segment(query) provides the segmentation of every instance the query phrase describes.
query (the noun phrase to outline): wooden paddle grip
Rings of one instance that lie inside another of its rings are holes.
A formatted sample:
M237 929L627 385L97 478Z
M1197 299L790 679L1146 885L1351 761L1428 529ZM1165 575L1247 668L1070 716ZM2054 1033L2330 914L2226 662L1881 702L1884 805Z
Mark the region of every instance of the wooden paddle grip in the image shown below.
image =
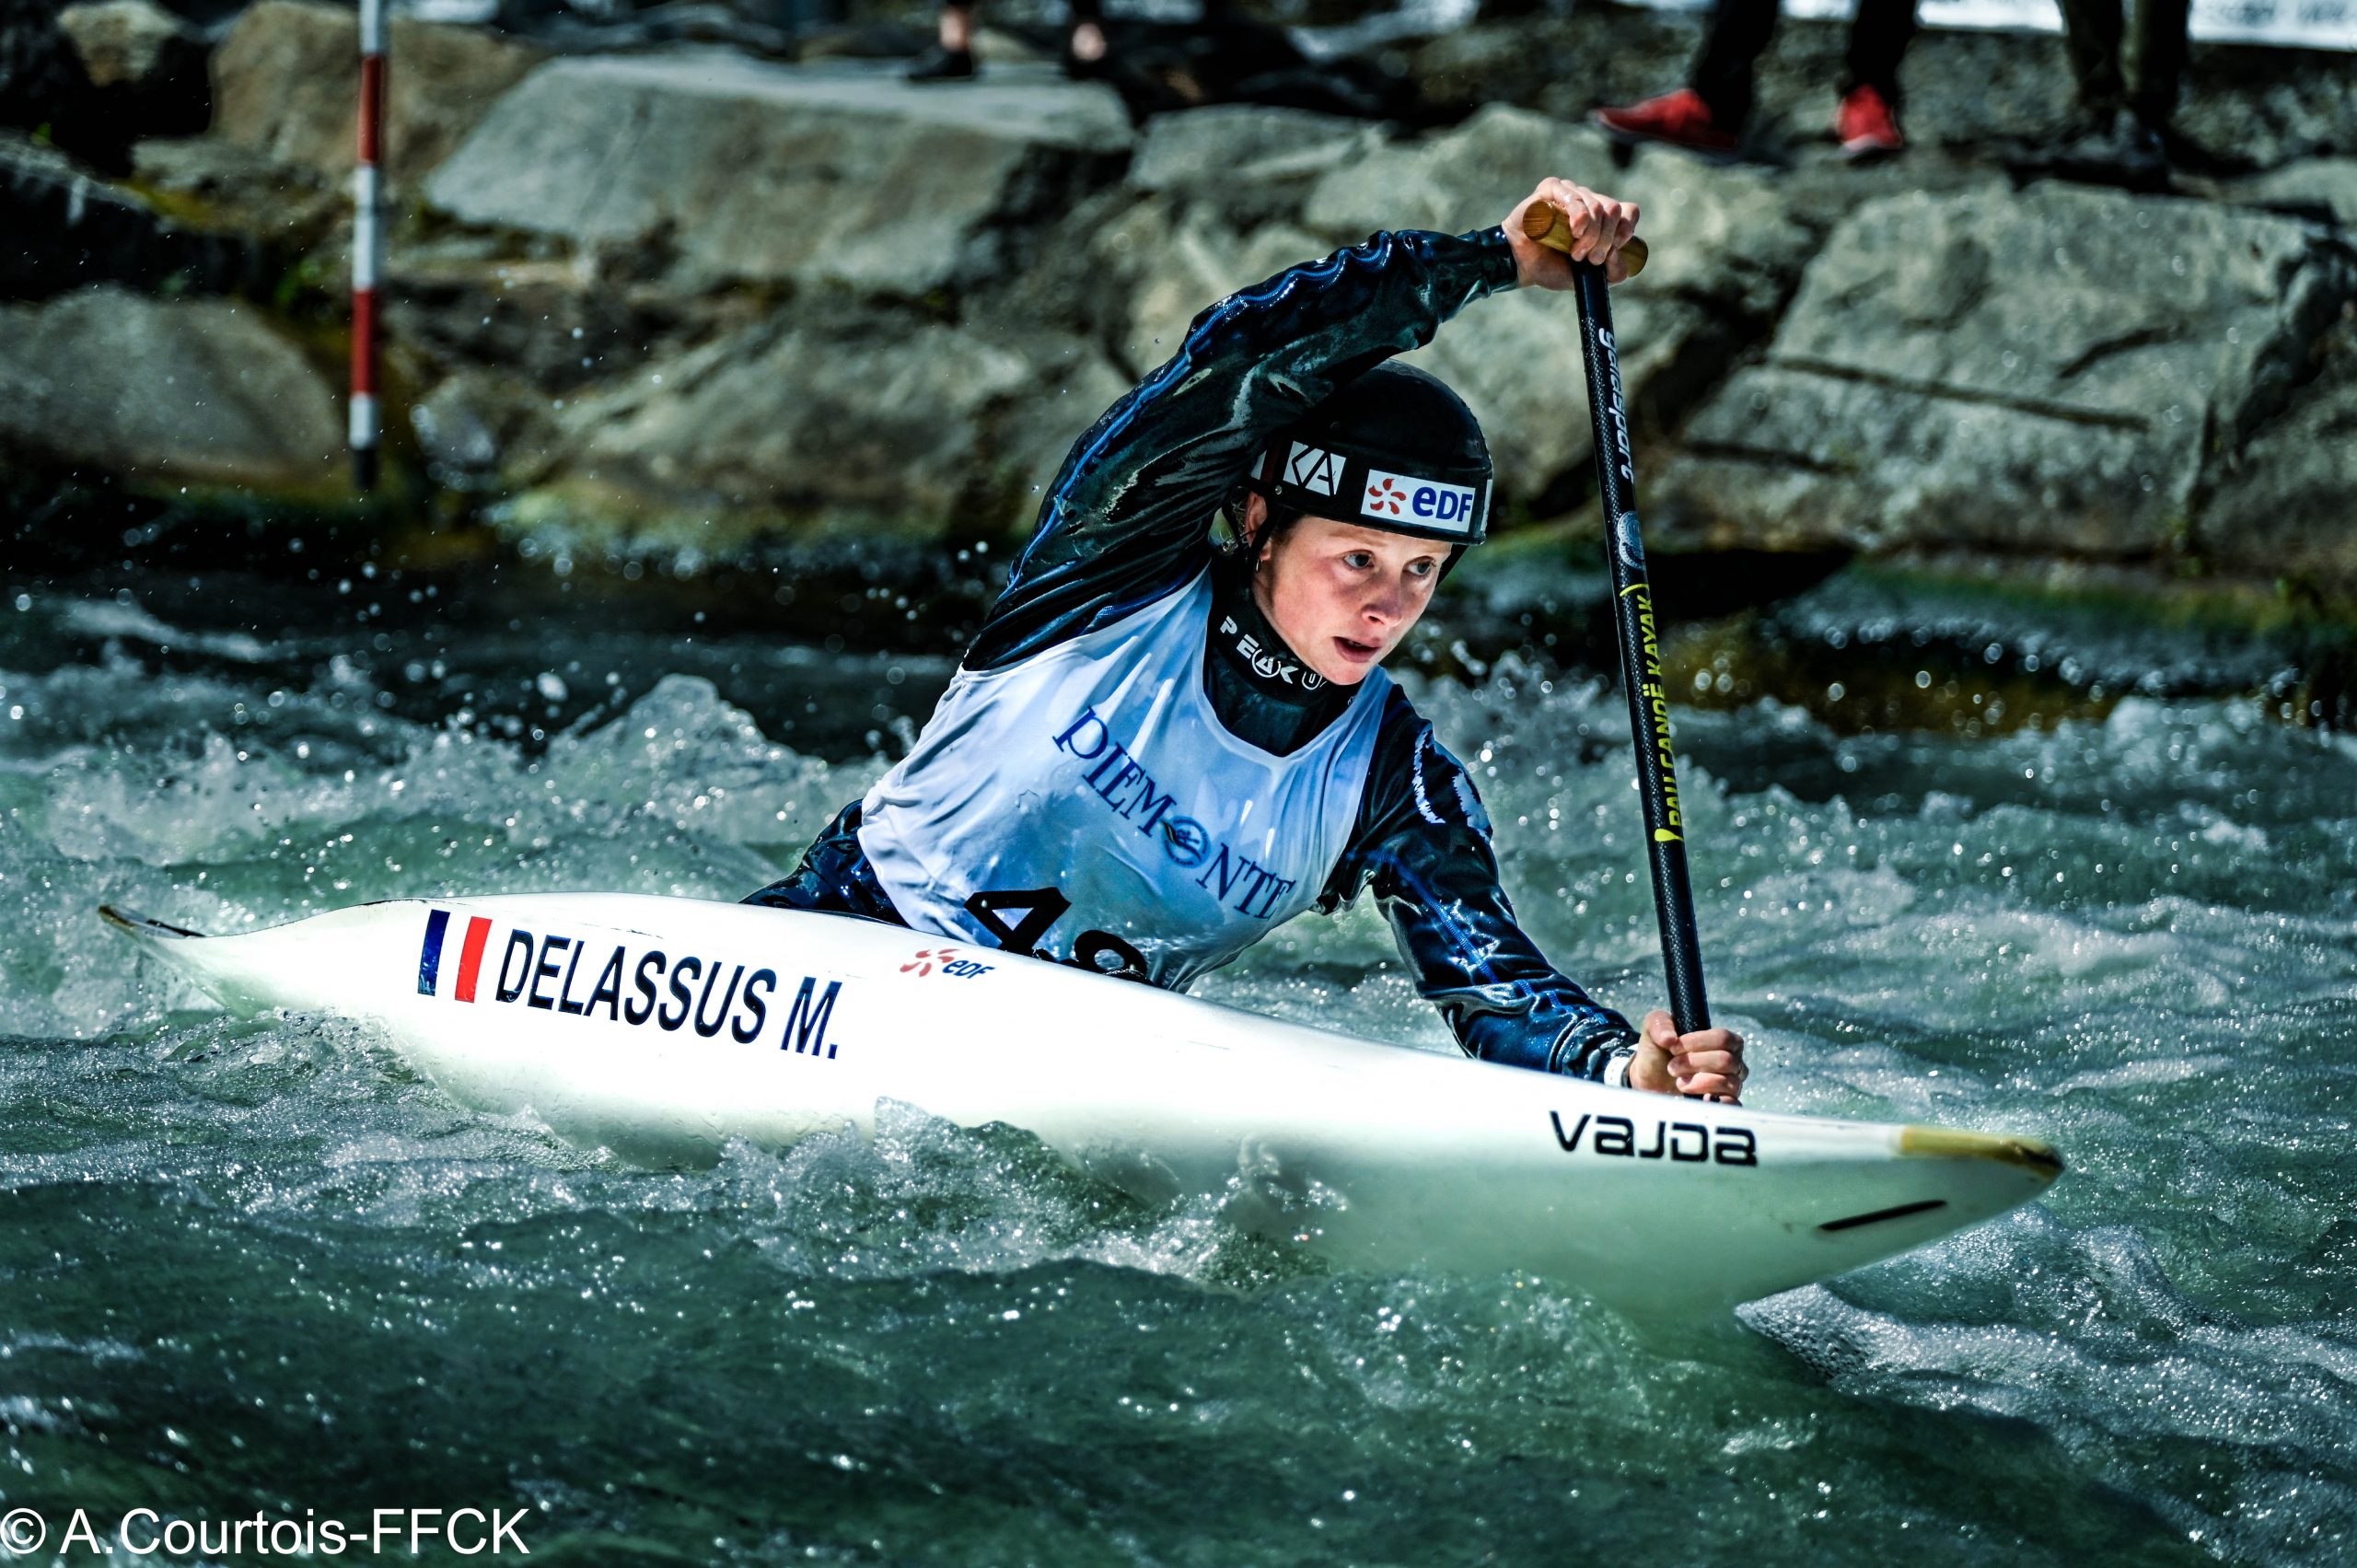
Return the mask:
M1542 202L1526 209L1523 220L1525 237L1559 252L1569 253L1573 243L1568 221L1559 210ZM1649 256L1649 248L1643 238L1632 236L1621 250L1629 278L1634 278L1643 268Z

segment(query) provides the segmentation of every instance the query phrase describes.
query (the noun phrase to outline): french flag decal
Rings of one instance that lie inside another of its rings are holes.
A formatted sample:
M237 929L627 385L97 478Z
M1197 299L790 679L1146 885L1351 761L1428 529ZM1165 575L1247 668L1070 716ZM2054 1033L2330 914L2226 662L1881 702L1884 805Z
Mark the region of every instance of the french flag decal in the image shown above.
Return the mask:
M492 923L485 917L470 917L463 942L455 990L456 1000L471 1004L475 998L481 965ZM429 912L418 968L418 993L429 996L436 993L438 976L450 918L449 912L438 909Z

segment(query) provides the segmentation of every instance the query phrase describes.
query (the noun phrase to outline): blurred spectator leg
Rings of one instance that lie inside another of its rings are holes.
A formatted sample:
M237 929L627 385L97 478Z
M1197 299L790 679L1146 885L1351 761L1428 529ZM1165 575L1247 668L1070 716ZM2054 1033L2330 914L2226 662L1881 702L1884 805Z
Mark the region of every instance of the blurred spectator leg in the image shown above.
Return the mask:
M2065 29L2065 39L2084 130L2107 131L2117 112L2125 107L2126 98L2119 60L2123 31L2122 0L2059 0Z
M1723 0L1715 11L1691 75L1691 87L1709 109L1712 127L1730 136L1738 134L1752 108L1756 63L1771 43L1779 16L1779 0Z
M2137 0L2133 50L2129 63L2134 87L2129 99L2130 107L2155 130L2167 124L2174 116L2188 51L2189 0Z
M1713 15L1689 87L1625 106L1598 108L1591 116L1595 122L1622 138L1655 140L1707 152L1731 151L1751 106L1754 64L1771 39L1778 15L1779 0L1722 0Z
M2051 152L2028 160L2034 168L2073 179L2123 185L2132 189L2160 189L2167 186L2167 165L2157 134L2129 108L2120 59L2123 32L2122 0L2060 0L2080 109L2080 128ZM2186 0L2166 0L2183 18Z
M1897 120L1900 102L1899 66L1916 29L1916 0L1861 0L1850 33L1846 69L1834 131L1844 156L1855 159L1899 152L1905 143Z
M2174 124L2189 49L2189 0L2138 0L2127 74L2131 86L2127 102L2136 120L2159 141L2171 163L2187 169L2213 174L2238 172L2247 168L2247 163L2200 146L2177 131Z

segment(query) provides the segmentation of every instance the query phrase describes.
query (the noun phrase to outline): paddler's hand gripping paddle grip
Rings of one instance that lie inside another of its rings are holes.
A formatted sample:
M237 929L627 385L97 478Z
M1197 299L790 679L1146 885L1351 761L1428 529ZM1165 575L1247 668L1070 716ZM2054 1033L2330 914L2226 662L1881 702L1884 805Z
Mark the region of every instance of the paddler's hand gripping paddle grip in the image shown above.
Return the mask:
M1635 504L1633 463L1606 281L1599 265L1574 261L1571 270L1581 328L1599 494L1606 527L1623 685L1628 696L1655 901L1660 929L1673 1018L1681 1035L1711 1028L1685 854L1686 823L1678 796L1656 617L1653 608ZM1568 251L1572 239L1560 212L1536 205L1525 215L1526 234L1554 250ZM1645 248L1633 237L1621 251L1632 276L1645 261Z
M1526 238L1567 255L1574 245L1567 219L1558 209L1544 203L1535 203L1524 213L1523 226ZM1649 257L1649 248L1643 238L1632 236L1622 248L1621 253L1629 278L1633 278L1642 272Z

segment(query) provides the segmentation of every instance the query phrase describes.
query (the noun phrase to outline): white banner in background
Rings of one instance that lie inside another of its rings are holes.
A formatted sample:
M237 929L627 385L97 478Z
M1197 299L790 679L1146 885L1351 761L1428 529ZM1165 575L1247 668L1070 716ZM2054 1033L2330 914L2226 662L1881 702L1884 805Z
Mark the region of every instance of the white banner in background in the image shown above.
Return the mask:
M2193 0L2189 31L2194 40L2357 52L2357 0ZM1919 19L1925 28L2061 32L2061 17L2055 0L1919 0ZM1782 9L1790 16L1839 19L1853 13L1852 0L1787 0ZM1713 0L1649 0L1660 9L1708 9ZM2120 0L2131 10L2137 0Z

